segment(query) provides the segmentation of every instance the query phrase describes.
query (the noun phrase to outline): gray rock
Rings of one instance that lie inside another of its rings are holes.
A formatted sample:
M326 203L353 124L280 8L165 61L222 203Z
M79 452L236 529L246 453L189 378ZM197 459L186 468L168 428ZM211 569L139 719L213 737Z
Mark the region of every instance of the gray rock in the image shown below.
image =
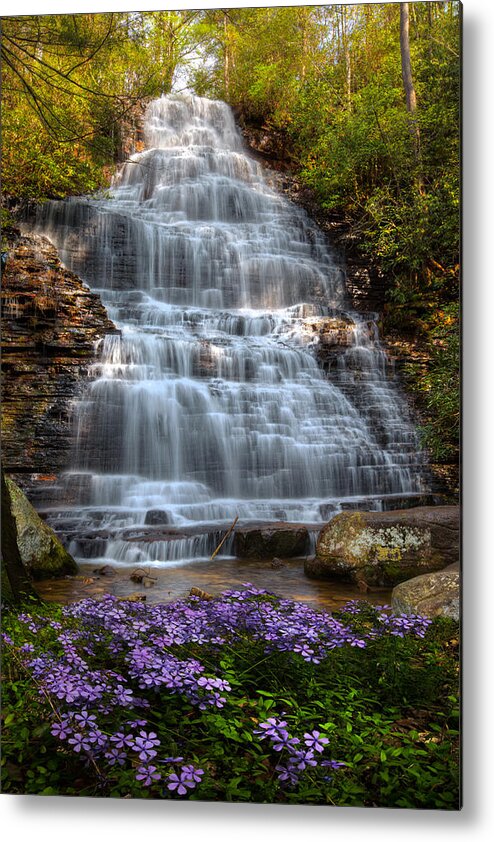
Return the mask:
M428 574L422 575L401 583L393 589L391 603L394 613L418 613L430 617L442 616L451 618L458 621L460 614L460 578L459 565L451 565L443 570Z
M305 562L306 575L316 578L339 579L357 584L364 583L369 586L390 587L419 575L436 571L458 560L460 547L459 526L459 508L455 506L432 506L385 512L342 512L321 530L317 544L315 557Z
M11 500L12 512L16 523L19 551L23 562L28 572L33 579L39 579L57 577L67 574L75 574L78 570L76 562L63 546L56 535L41 519L24 494L13 481L7 478L7 485Z
M156 525L169 524L169 516L166 511L158 509L151 509L146 512L144 523L147 525Z

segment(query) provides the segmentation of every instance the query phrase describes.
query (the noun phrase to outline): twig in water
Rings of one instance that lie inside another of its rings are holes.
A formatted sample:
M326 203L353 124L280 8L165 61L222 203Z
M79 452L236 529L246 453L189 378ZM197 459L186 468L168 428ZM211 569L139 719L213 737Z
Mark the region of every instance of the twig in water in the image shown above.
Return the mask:
M226 540L229 536L233 530L239 518L238 514L234 520L232 524L211 556L209 560L213 560L215 556L216 556Z

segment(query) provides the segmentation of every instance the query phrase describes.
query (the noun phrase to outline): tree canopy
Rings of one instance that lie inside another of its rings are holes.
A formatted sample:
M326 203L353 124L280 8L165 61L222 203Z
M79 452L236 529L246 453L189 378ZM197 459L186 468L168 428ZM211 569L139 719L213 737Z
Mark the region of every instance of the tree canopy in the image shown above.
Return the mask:
M184 11L150 13L108 13L6 17L2 19L1 53L3 74L2 174L4 196L37 200L93 190L108 180L109 168L121 155L124 133L129 131L140 106L150 98L169 92L178 63L185 58L190 49L196 12Z

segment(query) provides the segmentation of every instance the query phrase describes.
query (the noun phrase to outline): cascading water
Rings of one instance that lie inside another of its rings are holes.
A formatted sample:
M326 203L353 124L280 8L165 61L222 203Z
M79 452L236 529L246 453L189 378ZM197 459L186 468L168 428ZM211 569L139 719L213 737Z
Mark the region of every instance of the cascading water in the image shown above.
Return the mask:
M107 195L49 203L41 209L37 227L58 246L63 262L97 290L121 333L105 337L93 378L75 409L77 443L72 468L64 480L79 497L78 504L57 514L60 530L70 517L79 537L71 549L79 556L89 552L81 534L92 532L91 555L129 564L178 560L210 555L231 520L323 522L345 502L369 497L373 508L386 495L407 495L421 492L421 458L404 403L392 382L386 380L386 360L371 325L348 308L343 277L321 233L302 211L269 186L259 165L246 155L230 109L223 103L187 95L170 95L150 104L145 125L146 150L124 164ZM316 324L325 319L344 319L347 341L335 356L329 377L318 366Z

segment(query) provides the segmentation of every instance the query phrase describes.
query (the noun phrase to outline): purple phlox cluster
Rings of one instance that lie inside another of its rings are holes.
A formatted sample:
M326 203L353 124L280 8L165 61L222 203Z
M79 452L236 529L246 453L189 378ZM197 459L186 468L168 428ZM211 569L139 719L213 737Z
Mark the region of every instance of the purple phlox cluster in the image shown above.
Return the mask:
M191 658L183 660L174 655L155 646L144 645L139 641L131 649L126 657L129 668L129 676L136 681L141 689L157 689L164 687L172 694L182 694L193 704L204 710L209 705L221 708L227 699L220 693L231 691L228 682L214 676L204 677L204 667L197 659Z
M65 663L63 658L58 661L47 655L43 655L31 660L29 665L35 678L41 682L40 694L47 692L59 700L71 704L97 703L103 700L106 694L111 694L112 684L108 681L104 670L90 670L82 659Z
M38 616L34 617L30 614L25 612L21 612L16 615L17 620L27 627L28 630L35 634L48 627L53 627L57 624L59 628L63 627L55 621L51 620L47 617L43 616Z
M137 763L135 778L142 786L149 787L162 779L164 766L183 764L184 757L166 757L160 760L157 755L161 742L154 730L145 730L147 723L144 719L126 720L125 727L111 734L105 734L98 728L96 715L84 708L79 711L61 715L52 725L51 732L53 736L66 743L67 747L76 753L98 761L104 760L109 768L125 765L130 762L134 767ZM190 764L181 766L178 773L173 772L167 776L167 787L181 795L196 787L204 772Z
M173 772L168 775L166 783L168 789L173 792L179 795L183 795L187 794L189 790L194 789L201 780L204 774L203 770L192 765L183 765L177 773Z
M387 616L382 622L388 633L393 636L405 637L405 635L412 634L418 637L423 638L428 628L431 624L432 620L423 616L411 614L409 615L402 614L398 615Z
M305 747L301 744L301 740L296 737L291 737L287 729L287 722L275 717L269 717L265 722L261 722L253 732L261 739L268 739L273 750L277 752L285 751L285 757L276 764L275 770L278 774L278 779L283 785L296 786L302 773L318 766L329 766L335 770L344 764L338 761L322 760L318 757L329 743L329 739L316 730L304 733L303 739Z
M62 715L52 724L51 731L52 735L63 741L66 740L68 745L77 753L83 752L93 755L102 753L109 745L108 737L99 729L96 719L96 715L89 713L85 708L76 713L72 712Z
M226 590L217 598L207 601L194 597L171 604L150 606L143 603L124 603L108 595L102 601L85 600L64 608L66 616L80 618L92 631L103 630L111 633L111 653L122 653L133 662L133 670L140 671L139 686L143 689L164 685L177 692L185 692L177 686L187 684L186 671L192 686L192 666L188 660L180 662L177 654L171 655L168 649L187 645L220 647L227 642L231 644L242 637L263 644L266 654L277 651L293 653L307 662L316 664L327 657L333 649L345 646L364 648L368 641L383 634L399 635L408 634L423 635L430 622L418 616L394 617L385 613L386 606L380 606L374 628L369 624L365 632L352 629L351 625L306 604L276 597L265 590L246 583L241 589ZM344 606L346 614L358 618L362 608L355 599ZM165 673L170 671L173 677L165 679Z
M76 754L96 761L107 771L126 764L134 769L136 780L147 788L162 780L168 790L182 796L198 785L204 773L178 757L161 757L167 750L142 714L150 716L151 701L156 694L177 695L203 711L224 706L232 689L229 681L202 663L204 654L216 664L223 646L248 645L267 655L281 653L314 665L331 656L332 650L344 647L363 648L372 640L382 636L403 637L408 634L423 637L432 620L416 615L393 615L388 606L364 607L356 599L344 607L344 620L300 602L278 597L248 583L208 601L195 596L168 604L149 605L138 602L125 602L107 594L102 600L86 599L63 607L60 622L22 613L17 617L23 628L16 628L15 641L7 634L1 635L5 645L18 647L42 698L49 697L57 711L50 733ZM277 760L276 771L281 782L295 786L301 774L321 766L335 771L343 765L338 761L320 759L329 741L319 730L306 731L301 738L291 735L286 720L273 716L258 725L254 733L268 742ZM105 667L110 662L115 670Z
M358 615L361 611L360 600L350 600L344 604L341 610L345 613L348 614Z
M385 635L402 637L409 635L423 638L432 620L424 616L416 614L393 614L390 605L385 604L373 606L374 626L366 631L365 638L372 639ZM362 616L363 612L369 612L369 606L357 600L351 600L344 605L342 609L344 613L353 615L357 617Z

